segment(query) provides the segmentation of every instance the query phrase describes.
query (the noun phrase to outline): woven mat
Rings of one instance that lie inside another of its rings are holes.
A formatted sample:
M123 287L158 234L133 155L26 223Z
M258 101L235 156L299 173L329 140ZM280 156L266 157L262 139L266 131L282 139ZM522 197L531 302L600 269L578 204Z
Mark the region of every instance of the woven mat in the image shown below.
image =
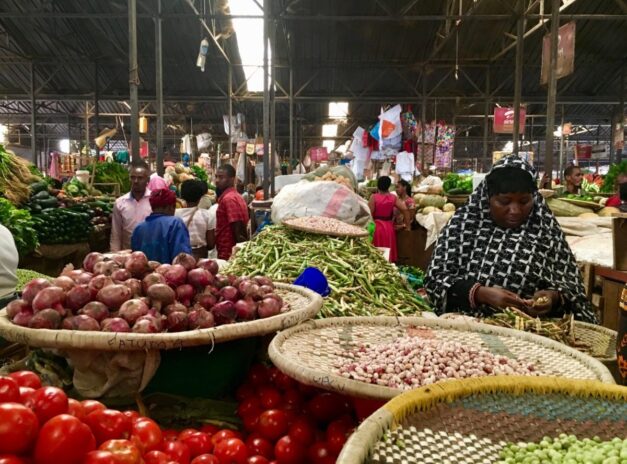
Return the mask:
M333 218L317 216L308 217L290 218L282 221L282 224L292 229L315 234L342 237L366 237L368 234L367 230L361 227L358 227ZM332 226L330 227L316 227L311 225L308 221L317 219L322 220ZM333 225L342 230L341 232L333 228Z
M331 318L303 323L280 333L274 338L269 348L270 358L280 370L304 383L326 389L368 398L388 399L400 394L402 390L352 380L337 374L337 366L348 358L347 353L367 343L372 344L385 343L408 335L435 339L443 341L457 341L469 346L481 348L494 354L533 363L537 372L544 376L599 380L608 383L614 383L612 375L602 363L578 351L544 337L515 330L462 321L451 321L411 317L400 318L388 317ZM426 325L427 330L415 329Z
M598 436L604 441L627 436L627 389L595 382L519 377L489 378L447 382L436 386L422 388L399 396L368 418L349 439L338 460L338 464L374 463L381 464L441 463L452 462L459 464L492 463L499 460L499 453L508 442L539 442L545 436L556 437L562 433L575 435L580 439Z
M8 320L5 310L0 311L0 336L10 341L37 347L72 349L87 349L107 351L130 350L155 350L178 349L189 346L209 345L237 339L269 334L288 328L305 320L315 317L322 306L322 298L316 293L304 287L276 283L277 292L289 306L288 310L278 315L268 318L222 325L213 328L192 330L181 332L153 334L96 332L65 330L31 329L15 325Z

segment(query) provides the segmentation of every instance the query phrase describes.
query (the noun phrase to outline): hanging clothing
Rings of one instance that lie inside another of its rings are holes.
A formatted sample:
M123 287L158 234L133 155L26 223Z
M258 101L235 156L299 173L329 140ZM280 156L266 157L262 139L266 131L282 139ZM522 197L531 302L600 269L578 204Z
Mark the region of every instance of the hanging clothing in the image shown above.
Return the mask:
M396 155L396 171L399 176L406 181L411 182L413 178L415 170L414 154L409 152L404 151L400 152Z
M425 280L425 287L437 313L458 312L480 317L490 316L492 309L485 307L471 308L468 296L470 291L475 284L506 289L525 299L531 299L537 290L553 290L559 292L564 302L564 311L574 314L576 319L595 323L596 318L586 297L580 273L574 257L554 216L539 193L534 192L534 207L526 222L518 229L506 229L495 224L491 217L487 184L484 180L470 197L466 205L458 209L440 235ZM510 156L501 159L493 166L492 170L508 167L523 169L531 174L533 181L537 183L537 175L533 167L517 156Z
M394 227L393 217L394 209L397 197L390 193L380 194L382 193L373 193L374 203L374 209L371 213L375 223L375 230L373 240L373 245L377 247L384 247L390 249L390 261L395 263L397 258L396 235Z

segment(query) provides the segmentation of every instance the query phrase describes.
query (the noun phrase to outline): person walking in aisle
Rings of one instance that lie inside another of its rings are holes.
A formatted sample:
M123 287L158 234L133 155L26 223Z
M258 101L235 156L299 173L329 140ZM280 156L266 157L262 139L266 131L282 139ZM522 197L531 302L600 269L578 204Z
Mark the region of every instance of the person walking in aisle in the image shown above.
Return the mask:
M188 207L176 209L175 215L183 220L189 232L192 249L192 253L197 260L208 257L209 250L213 249L215 245L215 213L212 215L210 210L199 208L198 204L203 195L207 194L208 188L207 183L196 179L184 181L181 187L181 196L186 203Z

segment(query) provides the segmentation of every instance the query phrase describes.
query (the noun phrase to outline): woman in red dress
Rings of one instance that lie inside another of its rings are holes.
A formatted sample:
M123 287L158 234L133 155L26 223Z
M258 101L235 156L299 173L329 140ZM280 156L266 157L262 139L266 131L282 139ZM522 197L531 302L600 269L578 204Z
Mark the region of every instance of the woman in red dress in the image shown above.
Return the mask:
M369 203L370 210L375 223L375 229L373 241L373 245L377 247L384 247L390 249L390 261L395 263L397 258L396 235L394 225L394 210L395 206L404 215L405 221L405 228L409 229L409 212L404 202L396 196L389 192L389 188L391 184L391 179L387 176L382 176L377 180L378 193L373 194L370 198Z

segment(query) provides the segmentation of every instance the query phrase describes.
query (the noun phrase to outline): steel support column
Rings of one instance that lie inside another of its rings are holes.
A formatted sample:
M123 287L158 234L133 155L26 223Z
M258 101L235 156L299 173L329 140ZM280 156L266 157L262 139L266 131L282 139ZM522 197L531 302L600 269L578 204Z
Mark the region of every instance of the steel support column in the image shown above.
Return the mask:
M263 184L264 198L269 199L269 185L270 167L269 162L270 158L269 153L269 144L270 130L269 125L270 121L270 105L269 82L268 44L269 36L269 20L270 0L265 0L264 5L264 16L263 39L264 56L263 61L264 82L263 95L263 142L264 146L263 163Z
M513 153L517 155L519 152L520 130L519 132L520 113L522 86L523 61L524 43L524 30L525 26L524 9L524 0L518 0L518 7L519 15L517 19L517 34L516 51L515 74L514 108L513 146Z
M137 51L137 35L136 0L129 0L128 5L129 48L129 79L130 95L131 117L131 161L139 161L139 126L138 128L139 116L138 91L139 81Z
M490 100L490 67L486 71L485 96L484 112L483 131L483 148L482 171L488 167L490 159L489 152L488 144L489 130L489 120L491 103Z
M99 106L100 89L99 86L99 65L97 61L94 64L94 117L95 133L97 137L100 133Z
M294 142L294 109L293 86L293 67L290 67L289 74L289 166L288 173L290 173L293 168L292 164L293 164L295 146Z
M559 17L560 0L552 0L550 50L550 60L548 82L547 108L545 150L545 157L544 170L552 180L553 166L553 148L555 120L555 111L557 91L557 78L556 74L558 41Z
M421 113L421 174L425 174L425 152L426 154L425 143L426 117L427 111L427 76L426 69L423 68L422 75L422 90Z
M276 195L275 186L276 160L276 155L278 151L276 144L276 108L275 91L275 70L273 65L275 60L276 52L275 42L276 32L276 23L273 18L269 22L270 29L269 34L269 45L272 51L270 59L270 143L270 178L271 182L270 189L272 197ZM270 0L264 0L268 3L267 7L264 3L264 8L270 8ZM270 10L268 14L270 15L272 10Z
M157 0L157 15L155 23L155 70L156 102L157 121L156 130L156 166L158 175L163 177L165 170L164 164L163 129L164 118L163 111L163 68L162 45L162 5L161 0Z
M35 66L31 61L30 72L30 86L31 108L31 162L37 166L37 149L36 138L37 140L36 121L37 111L35 95L35 83L36 85Z

